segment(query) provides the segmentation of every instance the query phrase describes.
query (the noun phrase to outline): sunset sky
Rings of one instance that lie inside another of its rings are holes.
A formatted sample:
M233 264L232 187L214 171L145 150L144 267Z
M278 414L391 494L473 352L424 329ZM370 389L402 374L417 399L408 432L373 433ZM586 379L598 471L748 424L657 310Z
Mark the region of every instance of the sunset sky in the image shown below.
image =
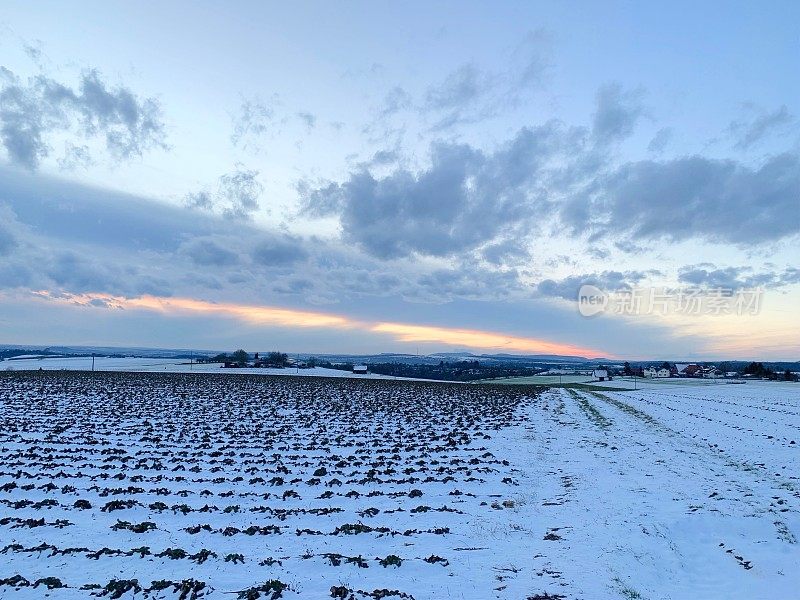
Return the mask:
M354 353L460 351L683 359L800 359L800 8L799 3L467 2L230 2L11 2L0 9L0 343L140 346ZM583 283L605 290L761 290L755 314L579 314L577 296Z

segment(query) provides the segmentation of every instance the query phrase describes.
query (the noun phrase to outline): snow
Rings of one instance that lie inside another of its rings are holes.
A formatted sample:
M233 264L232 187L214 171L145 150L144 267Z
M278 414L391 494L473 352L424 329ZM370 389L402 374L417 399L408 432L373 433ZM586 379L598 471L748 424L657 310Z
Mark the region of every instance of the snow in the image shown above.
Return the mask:
M94 357L94 371L129 372L198 373L252 374L263 375L282 375L328 377L352 377L376 379L397 379L393 376L369 373L356 375L350 371L318 367L304 369L292 368L245 368L223 369L221 364L217 363L202 364L192 363L186 359L122 357L117 358L107 357ZM26 359L13 362L9 361L0 363L0 370L12 371L17 370L47 370L92 371L92 357L70 357L42 358L30 357Z
M329 598L335 585L359 599L385 587L421 599L557 598L742 599L795 597L800 581L800 479L800 385L765 382L655 386L635 391L595 391L383 381L346 378L231 377L181 373L29 373L0 373L0 579L58 577L67 587L46 592L53 598L86 598L82 585L137 578L142 588L159 579L204 581L202 597L225 598L274 578L289 585L281 598ZM40 598L42 587L0 585L0 597ZM195 555L205 548L217 554L204 561L154 556L170 547ZM135 524L153 522L157 528L143 533L111 529L119 520ZM346 535L347 524L369 526L374 530ZM362 557L366 568L351 564L335 556ZM103 511L113 501L132 501L132 506ZM401 566L380 566L392 554L403 560ZM19 525L22 520L43 518L44 526ZM245 563L225 562L228 554L241 554ZM74 508L75 500L87 500L92 508ZM208 525L211 531L187 532L195 525ZM249 526L277 529L243 533ZM107 547L113 555L87 556ZM147 545L151 554L129 553ZM160 591L152 597L178 597ZM59 518L72 524L57 528Z

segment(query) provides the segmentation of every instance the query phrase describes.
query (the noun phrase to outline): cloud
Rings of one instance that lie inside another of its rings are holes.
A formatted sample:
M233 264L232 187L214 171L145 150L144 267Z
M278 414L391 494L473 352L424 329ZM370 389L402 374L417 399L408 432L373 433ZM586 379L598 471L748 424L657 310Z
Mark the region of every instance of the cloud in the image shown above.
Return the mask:
M305 216L313 218L322 218L337 215L345 205L347 198L341 185L333 182L300 180L296 185L296 189L300 202L300 212Z
M8 229L0 222L0 257L9 255L11 252L17 245L16 239ZM4 216L5 211L0 211L0 216Z
M79 169L86 169L96 163L91 156L90 148L86 145L79 146L67 141L64 146L64 155L57 160L60 170L69 171L73 171Z
M688 265L679 269L678 278L680 282L699 287L737 290L743 288L756 288L760 287L775 288L800 283L800 269L790 267L781 272L769 271L755 272L753 268L748 266L738 267L720 267L707 263Z
M55 132L66 131L84 140L102 139L108 152L117 160L126 160L141 156L146 151L156 148L166 148L166 135L159 102L154 98L140 98L126 86L108 86L97 70L84 71L79 78L78 85L74 88L41 74L24 82L5 68L4 84L0 88L0 141L12 163L34 170L52 151L47 139Z
M786 105L783 105L771 112L762 112L752 119L748 120L738 120L731 123L728 130L735 140L735 147L740 150L747 150L759 143L770 135L784 131L796 120L790 113Z
M743 246L774 241L800 233L800 212L796 209L800 194L800 156L791 152L767 158L759 167L750 167L736 161L693 156L660 162L646 161L626 163L595 179L589 188L575 195L560 208L561 220L570 226L574 234L589 231L594 239L605 237L629 239L638 242L657 239L677 241L692 239Z
M4 289L11 289L21 287L29 287L34 285L35 278L33 270L26 266L17 262L9 262L5 261L0 264L0 286Z
M384 177L376 177L363 167L351 173L345 181L313 187L306 183L299 188L305 214L311 216L338 215L345 241L355 243L373 256L384 259L402 257L417 254L442 257L455 255L491 242L512 239L528 233L536 210L546 207L547 182L553 157L569 152L574 141L558 122L550 122L542 126L520 130L514 138L493 152L485 152L464 144L439 142L432 145L430 165L416 173L400 167Z
M297 300L311 303L350 302L356 298L392 296L410 298L418 302L436 303L460 297L495 298L520 292L517 273L495 266L485 267L479 258L455 262L449 267L412 261L398 262L379 259L337 239L327 241L258 228L250 223L228 219L219 213L190 210L143 198L95 188L23 170L0 166L0 198L8 199L0 207L0 235L4 241L0 272L0 286L58 290L71 293L98 291L128 296L146 291L155 295L193 295L215 289L230 298L280 298L280 294L290 294ZM313 287L300 282L312 281Z
M406 90L399 86L395 86L387 93L383 101L383 105L379 111L380 117L385 118L393 115L412 106L412 97Z
M597 108L594 116L592 132L599 144L606 144L621 141L631 135L637 122L645 113L642 90L623 90L621 84L615 82L604 85L598 90L596 98Z
M289 266L307 259L308 253L303 246L301 239L287 235L283 235L264 239L257 244L252 253L254 261L258 264L269 267L282 267Z
M260 150L260 140L274 124L275 114L274 108L258 98L243 99L237 113L231 117L233 126L233 131L231 135L231 143L236 147L257 151Z
M506 265L510 262L522 262L530 259L530 254L523 241L515 239L506 239L490 243L483 247L480 251L481 257L487 262L496 266Z
M545 29L540 28L527 33L521 42L514 50L512 54L512 64L507 75L510 82L510 89L519 92L532 88L538 89L544 86L550 65L549 55L552 42L552 34Z
M461 66L446 76L442 82L429 88L425 95L424 108L431 110L448 110L462 107L467 104L472 103L491 87L493 80L491 76L478 69L474 64L469 63Z
M674 131L670 128L666 127L658 130L647 146L647 150L655 154L662 154L672 140Z
M46 273L57 286L75 293L98 292L129 296L137 296L143 294L158 296L170 296L172 292L170 284L165 280L146 274L139 273L138 269L122 267L114 263L98 261L79 255L72 251L58 253L46 268Z
M345 331L364 331L388 336L392 339L408 343L439 343L462 348L473 348L520 352L595 356L599 353L594 349L537 338L485 330L415 324L386 321L365 321L334 314L315 311L305 311L272 306L254 305L234 303L215 303L189 298L160 298L144 294L133 299L106 294L70 294L54 295L42 293L37 296L43 300L80 306L96 306L134 311L156 311L162 314L217 316L233 318L252 326L270 326L340 330Z
M599 273L576 275L569 276L559 280L545 279L538 284L536 290L541 297L559 298L573 301L577 300L579 288L584 285L593 285L603 290L612 291L623 289L629 289L648 277L651 273L640 271L604 271Z
M258 170L246 170L239 169L220 177L219 193L224 203L223 214L228 217L236 219L248 219L250 214L258 209L258 200L263 192L263 186L257 179L259 174Z
M301 112L303 111L297 113L297 116L309 130L314 128L316 126L317 118L315 115L309 112Z
M187 194L184 198L184 204L187 208L208 211L218 210L226 217L233 220L248 220L254 212L259 209L258 201L264 189L258 178L260 172L256 170L249 170L238 167L233 171L223 175L219 178L215 189L205 189Z
M0 223L0 238L6 231L12 235L13 243L7 246L7 256L3 258L3 284L47 287L75 292L96 291L128 295L145 293L169 295L184 275L192 273L197 266L207 269L211 267L242 268L231 254L248 240L254 241L264 233L228 219L187 210L143 198L95 188L0 165Z
M275 285L273 289L280 294L285 294L294 295L308 292L314 288L314 282L308 279L292 277Z
M453 300L454 298L487 300L492 299L506 299L513 293L521 290L522 286L515 270L484 270L476 268L471 268L467 265L458 265L454 268L448 269L438 269L420 276L416 281L416 285L405 292L405 296L410 299L434 302L443 302Z
M184 203L187 208L204 210L209 211L213 210L215 203L215 195L205 189L197 192L191 192L185 196Z
M474 62L466 62L445 75L443 79L428 86L417 105L418 112L424 117L433 116L435 121L430 129L437 131L449 129L457 125L480 122L497 116L503 112L518 107L529 97L530 93L543 89L550 64L547 57L551 39L551 35L542 28L529 33L503 57L507 68L499 70L482 69ZM412 105L412 99L402 88L396 87L391 92L380 112L380 117L384 118Z
M235 265L238 261L238 257L237 253L221 246L210 239L195 239L181 247L182 251L189 256L194 263L200 266L215 266L217 267Z

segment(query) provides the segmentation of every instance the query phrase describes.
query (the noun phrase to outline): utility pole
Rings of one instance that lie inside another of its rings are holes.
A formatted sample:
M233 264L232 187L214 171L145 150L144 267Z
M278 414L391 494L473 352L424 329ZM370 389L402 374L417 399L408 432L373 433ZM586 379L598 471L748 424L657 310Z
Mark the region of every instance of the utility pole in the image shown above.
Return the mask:
M95 353L92 353L92 372L96 371L95 370Z

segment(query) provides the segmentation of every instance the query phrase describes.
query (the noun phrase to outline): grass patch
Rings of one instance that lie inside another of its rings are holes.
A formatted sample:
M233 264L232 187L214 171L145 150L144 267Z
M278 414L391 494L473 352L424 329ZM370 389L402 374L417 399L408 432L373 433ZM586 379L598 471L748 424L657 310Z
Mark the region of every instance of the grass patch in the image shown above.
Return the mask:
M589 420L594 424L602 429L610 427L613 423L610 419L606 418L596 407L589 402L587 398L571 388L566 391L577 401L579 406Z

